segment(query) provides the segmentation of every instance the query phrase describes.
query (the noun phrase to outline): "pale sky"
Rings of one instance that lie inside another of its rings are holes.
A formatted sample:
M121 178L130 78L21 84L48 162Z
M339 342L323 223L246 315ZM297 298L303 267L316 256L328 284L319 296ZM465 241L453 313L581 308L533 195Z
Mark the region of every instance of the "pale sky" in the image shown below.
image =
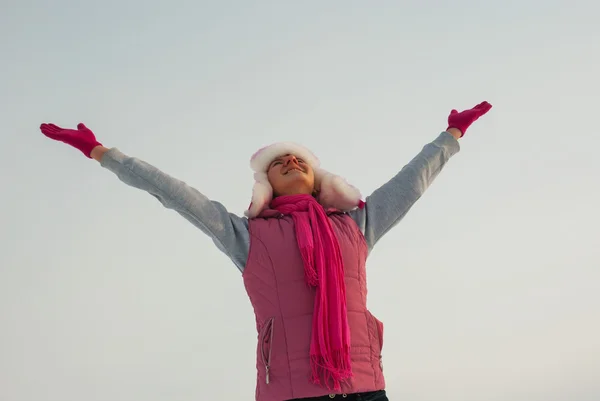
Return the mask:
M597 401L600 397L600 196L599 179L600 7L591 1L329 1L77 1L2 0L0 16L0 120L2 124L0 266L0 401L133 401L252 400L255 394L255 319L238 270L203 233L145 193L124 185L114 175L72 148L45 138L37 129L43 121L70 127L85 121L103 144L140 158L185 181L241 216L249 202L252 180L248 159L257 148L274 141L293 140L312 148L326 167L360 188L365 196L388 180L444 129L451 108L466 109L486 99L495 107L472 126L460 143L462 148L402 222L377 244L368 261L369 307L385 324L384 363L390 401Z

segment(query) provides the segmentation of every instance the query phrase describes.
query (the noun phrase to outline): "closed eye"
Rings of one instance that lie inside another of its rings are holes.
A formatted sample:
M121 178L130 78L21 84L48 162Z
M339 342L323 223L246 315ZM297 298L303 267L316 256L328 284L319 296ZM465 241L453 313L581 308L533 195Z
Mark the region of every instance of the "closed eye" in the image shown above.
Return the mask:
M268 170L269 170L275 166L279 164L283 164L282 163L280 160L276 160L272 162L269 166Z

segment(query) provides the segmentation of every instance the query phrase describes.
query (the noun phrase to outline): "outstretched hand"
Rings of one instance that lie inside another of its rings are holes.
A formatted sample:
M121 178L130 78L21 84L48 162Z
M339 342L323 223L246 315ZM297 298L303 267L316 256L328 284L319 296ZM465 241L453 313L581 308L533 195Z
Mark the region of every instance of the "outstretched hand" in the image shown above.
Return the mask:
M81 151L86 157L91 158L91 153L94 148L102 145L97 141L93 132L82 123L77 124L77 129L72 129L62 128L54 124L43 123L40 127L41 132L47 137L57 141L63 142Z
M487 113L492 107L492 105L486 101L481 103L470 109L459 112L453 109L450 113L448 120L448 129L453 128L458 129L461 133L461 138L465 134L470 125L474 122L480 117Z

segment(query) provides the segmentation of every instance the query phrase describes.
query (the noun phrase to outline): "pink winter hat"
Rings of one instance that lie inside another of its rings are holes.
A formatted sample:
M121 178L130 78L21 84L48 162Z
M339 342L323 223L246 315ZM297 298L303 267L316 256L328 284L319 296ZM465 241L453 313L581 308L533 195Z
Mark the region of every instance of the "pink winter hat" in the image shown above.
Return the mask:
M323 207L337 209L344 212L352 210L362 204L360 191L341 177L328 172L320 167L319 159L309 150L303 146L292 142L278 142L260 149L250 158L250 166L254 173L255 182L252 193L252 200L249 208L244 214L249 218L254 218L267 208L273 197L273 191L267 176L267 171L271 162L278 157L288 154L292 154L303 159L313 169L315 177L315 187L318 192L317 200Z

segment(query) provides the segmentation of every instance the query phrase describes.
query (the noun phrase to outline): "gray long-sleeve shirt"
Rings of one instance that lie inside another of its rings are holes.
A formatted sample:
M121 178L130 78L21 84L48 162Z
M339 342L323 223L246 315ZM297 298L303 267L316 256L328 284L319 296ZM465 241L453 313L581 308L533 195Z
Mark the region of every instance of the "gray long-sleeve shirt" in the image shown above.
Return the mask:
M167 208L174 210L212 238L217 247L229 257L240 271L244 270L249 251L248 219L231 213L220 203L212 200L184 182L172 177L153 166L139 159L125 155L116 148L112 148L103 155L101 165L116 174L124 183L147 192L155 197ZM424 146L421 152L414 158L395 176L365 199L366 207L348 212L363 233L370 251L378 240L401 220L430 185L450 158L460 150L458 141L447 132L442 132L434 141Z

